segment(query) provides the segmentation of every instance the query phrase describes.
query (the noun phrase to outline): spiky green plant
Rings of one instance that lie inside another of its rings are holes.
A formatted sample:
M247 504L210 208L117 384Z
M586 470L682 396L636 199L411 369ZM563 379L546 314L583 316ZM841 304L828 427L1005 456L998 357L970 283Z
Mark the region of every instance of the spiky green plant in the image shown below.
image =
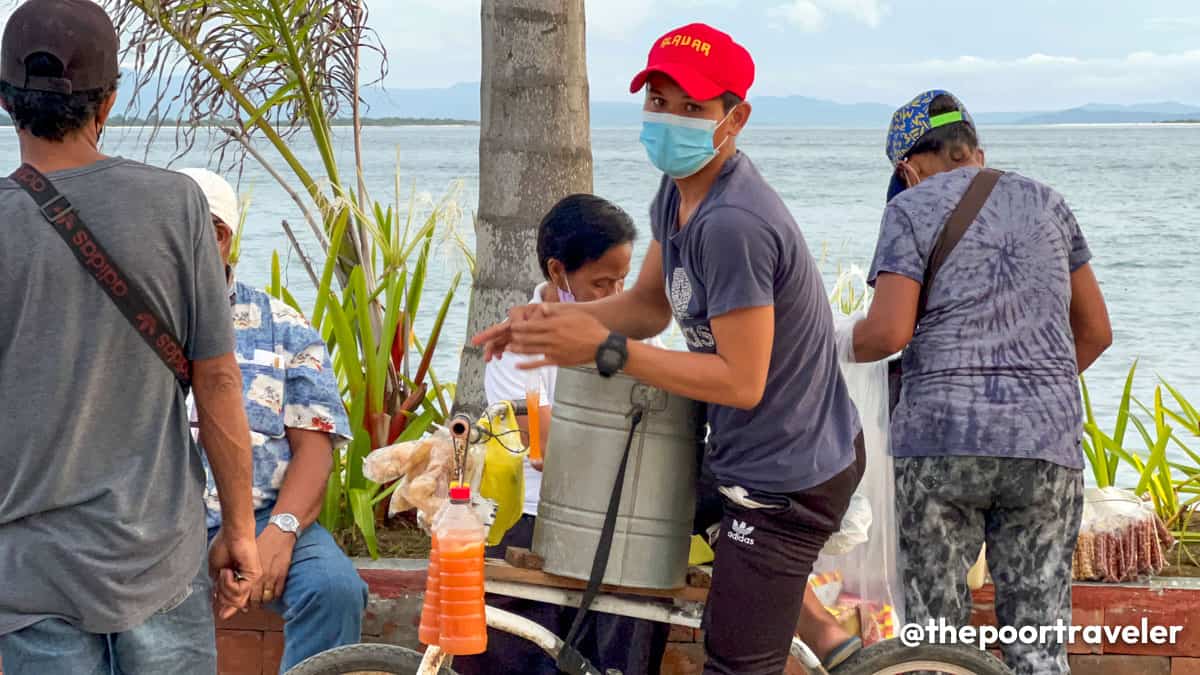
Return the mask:
M453 232L460 214L454 193L428 208L419 208L414 195L406 212L401 211L399 186L393 206L371 201L363 174L359 87L363 50L379 52L380 78L386 70L386 56L366 24L367 10L360 0L102 0L128 45L123 56L134 72L134 102L145 89L157 94L150 110L132 111L156 120L174 119L180 155L188 151L214 119L232 120L223 130L220 157L255 161L280 184L296 204L321 250L309 254L285 221L284 228L316 291L314 306L306 313L327 343L352 425L353 443L337 457L320 519L330 530L358 529L372 554L377 554L375 508L388 493L362 477L362 459L373 449L399 438L415 437L448 414L453 388L439 383L430 365L445 317L459 285L461 272L434 308L437 312L431 334L422 343L414 333L436 233ZM356 170L346 176L336 161L332 119L347 108L352 113ZM270 293L300 310L294 296L282 283L277 252L272 260ZM309 167L292 147L297 134L309 136L319 161Z

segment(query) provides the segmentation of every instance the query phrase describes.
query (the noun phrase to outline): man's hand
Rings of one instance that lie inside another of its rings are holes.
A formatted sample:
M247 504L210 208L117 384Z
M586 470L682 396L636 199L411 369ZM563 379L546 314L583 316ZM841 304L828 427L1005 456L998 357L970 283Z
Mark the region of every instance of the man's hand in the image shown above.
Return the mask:
M542 304L530 306L535 310L534 315L521 321L512 321L510 325L511 341L507 348L514 353L529 355L542 355L542 360L520 364L519 369L530 370L549 365L569 367L593 362L599 347L611 332L590 314L573 308L569 305Z
M268 525L259 536L257 540L258 554L263 567L263 574L252 590L250 596L250 604L256 607L270 603L282 597L291 563L297 538L293 535L282 531L274 525Z
M506 320L488 328L474 336L471 341L474 346L484 346L484 358L486 362L499 358L508 347L512 339L511 329L515 324L525 322L535 314L539 305L522 305L510 309Z
M253 538L245 536L229 536L223 528L214 538L209 550L209 572L215 583L214 607L220 618L227 619L246 607L251 592L261 576L258 548Z

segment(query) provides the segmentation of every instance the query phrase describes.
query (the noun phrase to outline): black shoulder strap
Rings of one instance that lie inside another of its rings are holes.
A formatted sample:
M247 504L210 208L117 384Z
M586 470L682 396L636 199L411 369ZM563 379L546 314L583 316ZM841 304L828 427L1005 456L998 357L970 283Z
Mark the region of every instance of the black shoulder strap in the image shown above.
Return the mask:
M23 188L34 200L43 216L66 243L80 263L95 279L133 327L177 378L186 393L191 384L191 362L187 359L181 343L173 333L168 322L162 319L147 301L140 289L132 283L83 222L75 209L44 175L31 165L25 163L9 177Z
M993 169L984 168L978 173L969 185L962 198L947 220L934 246L926 269L918 303L917 316L918 321L924 315L929 292L937 273L981 211L1003 172Z

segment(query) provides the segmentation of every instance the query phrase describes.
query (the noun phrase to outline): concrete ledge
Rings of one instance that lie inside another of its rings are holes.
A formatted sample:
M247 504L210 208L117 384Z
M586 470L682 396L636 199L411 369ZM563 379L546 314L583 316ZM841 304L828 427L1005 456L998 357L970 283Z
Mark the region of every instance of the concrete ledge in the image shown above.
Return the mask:
M354 564L371 591L363 622L363 641L392 643L420 650L417 633L428 565L426 560L394 559L382 560L354 559ZM219 675L273 675L277 673L283 652L283 622L277 613L256 609L217 622Z
M1073 670L1090 675L1200 675L1200 579L1163 579L1137 584L1076 584L1073 588L1073 625L1140 628L1143 620L1150 626L1181 626L1175 644L1128 644L1107 639L1096 645L1077 644L1069 647ZM420 650L417 633L427 566L424 560L392 559L375 561L357 558L354 562L370 589L370 602L364 617L364 641L398 644ZM283 649L282 619L269 611L253 610L218 623L217 630L220 675L272 675L277 672ZM662 673L670 675L699 672L703 664L702 632L682 628L673 630ZM972 624L995 625L995 591L990 585L973 594ZM803 672L793 664L789 665L788 675Z

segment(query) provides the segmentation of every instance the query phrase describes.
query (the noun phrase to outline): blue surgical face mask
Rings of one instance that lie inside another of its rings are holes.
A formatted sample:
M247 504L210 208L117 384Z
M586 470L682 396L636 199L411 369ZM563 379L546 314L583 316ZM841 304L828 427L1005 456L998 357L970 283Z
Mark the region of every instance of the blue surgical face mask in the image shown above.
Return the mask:
M693 118L663 113L643 112L643 127L640 138L652 164L657 168L673 178L680 179L694 175L710 163L728 138L715 148L713 142L715 132L729 117L733 109L720 121Z

